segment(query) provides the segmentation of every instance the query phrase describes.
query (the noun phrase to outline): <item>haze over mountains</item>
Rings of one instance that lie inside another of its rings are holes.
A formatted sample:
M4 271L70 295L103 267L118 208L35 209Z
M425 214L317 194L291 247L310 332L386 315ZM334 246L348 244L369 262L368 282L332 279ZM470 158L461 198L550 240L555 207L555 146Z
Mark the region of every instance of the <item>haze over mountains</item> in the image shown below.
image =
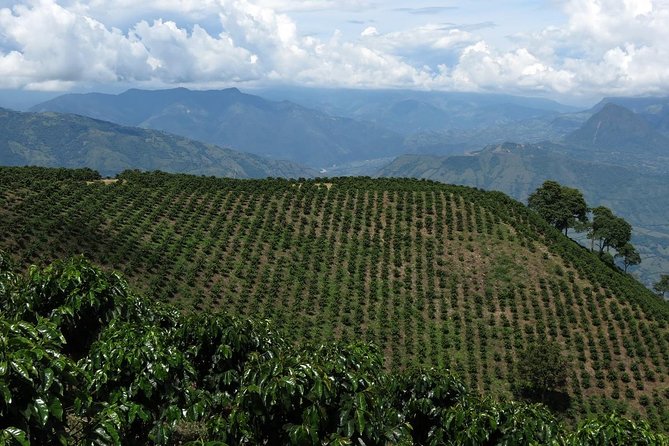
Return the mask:
M167 131L196 140L233 148L276 159L287 159L314 167L324 167L339 163L398 155L403 152L403 138L398 134L371 123L333 116L286 101L269 101L260 97L243 93L236 88L214 91L195 91L180 89L152 91L129 90L119 95L96 94L66 95L33 107L32 111L53 111L79 114L122 124Z
M78 114L121 124L163 130L193 139L279 159L287 159L316 168L330 168L344 164L381 159L388 163L392 157L405 153L455 153L478 148L501 137L521 141L546 139L546 135L558 136L577 127L551 124L563 112L573 112L572 108L552 101L500 95L461 93L438 93L398 91L313 90L307 89L263 90L272 100L231 89L211 91L195 91L179 89L153 91L129 90L118 95L100 94L68 94L34 106L31 111L52 111ZM373 173L378 163L371 163L372 169L365 173Z
M157 170L186 173L245 178L252 177L283 176L289 177L312 176L316 172L290 162L270 160L254 155L214 146L158 131L123 126L76 115L57 113L24 113L0 109L0 126L2 133L0 140L0 165L35 165L55 167L90 167L105 175L114 175L126 169Z

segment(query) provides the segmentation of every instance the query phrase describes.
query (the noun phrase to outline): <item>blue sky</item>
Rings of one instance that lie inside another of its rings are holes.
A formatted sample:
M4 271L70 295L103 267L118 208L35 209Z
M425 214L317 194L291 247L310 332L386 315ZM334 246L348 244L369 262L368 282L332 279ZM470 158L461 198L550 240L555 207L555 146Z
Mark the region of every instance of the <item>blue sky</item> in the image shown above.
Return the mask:
M152 88L179 86L210 88L281 85L364 88L405 88L426 90L499 92L555 98L564 102L584 102L611 95L669 95L669 6L669 0L525 0L471 1L285 0L62 0L33 0L20 3L0 0L0 89L27 91L114 91L129 87Z

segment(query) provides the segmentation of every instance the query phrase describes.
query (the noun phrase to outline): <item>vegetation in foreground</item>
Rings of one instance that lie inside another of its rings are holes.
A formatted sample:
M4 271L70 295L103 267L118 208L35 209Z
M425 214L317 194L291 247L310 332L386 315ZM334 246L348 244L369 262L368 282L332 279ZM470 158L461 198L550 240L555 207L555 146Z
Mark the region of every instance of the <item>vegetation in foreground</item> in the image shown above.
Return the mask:
M543 406L509 402L497 402L469 393L459 379L446 371L421 369L389 374L382 372L382 356L374 346L362 344L335 344L295 347L281 339L266 322L254 322L220 313L184 315L174 308L135 296L120 275L104 273L80 257L53 264L42 270L33 266L24 278L12 271L4 254L0 254L0 445L78 444L121 445L164 444L367 444L443 444L668 445L669 437L652 431L646 426L614 415L582 423L574 432L567 432Z
M153 301L170 302L186 313L224 311L239 318L270 319L287 342L323 344L337 338L347 345L357 339L379 345L386 370L407 370L414 365L455 371L470 388L500 400L512 399L520 383L514 369L526 348L546 338L557 343L569 367L559 395L545 394L548 403L556 396L567 419L579 421L594 415L619 413L634 419L645 419L659 431L669 427L669 306L633 279L559 233L536 214L502 194L415 180L348 178L321 180L234 180L154 173L127 172L109 184L94 180L92 171L33 169L0 169L0 244L22 268L81 253L107 269L123 270L130 283Z

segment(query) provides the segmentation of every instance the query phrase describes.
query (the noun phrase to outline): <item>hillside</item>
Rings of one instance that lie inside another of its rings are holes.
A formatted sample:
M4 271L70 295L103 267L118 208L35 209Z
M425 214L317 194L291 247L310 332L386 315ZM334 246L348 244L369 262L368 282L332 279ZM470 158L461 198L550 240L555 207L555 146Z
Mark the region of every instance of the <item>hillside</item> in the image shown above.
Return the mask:
M0 441L3 445L94 444L109 446L138 445L203 445L252 444L316 446L326 444L403 445L470 444L556 444L574 446L609 444L669 445L669 437L650 428L646 421L635 421L617 414L604 414L569 428L544 406L513 401L495 401L468 390L458 376L447 370L421 367L405 371L383 371L383 355L372 343L291 344L274 331L270 322L232 316L224 312L184 314L169 305L153 302L133 292L120 274L104 272L82 257L59 260L44 268L33 266L27 275L16 271L0 250L0 335L3 364L9 364L0 370ZM526 351L543 355L536 346ZM557 356L555 367L565 360Z
M189 313L222 309L237 315L271 319L289 340L320 343L333 339L374 341L381 349L387 369L401 369L418 364L448 367L462 376L469 387L497 397L510 397L513 368L520 350L543 335L558 342L573 365L568 374L569 418L582 419L586 414L618 411L646 416L655 427L668 426L669 306L628 276L606 267L595 257L551 228L522 205L499 193L415 180L352 178L301 181L219 179L157 173L125 173L114 183L91 182L62 170L3 168L0 172L0 246L23 266L81 253L106 267L123 271L133 285L155 300L172 302Z
M471 155L445 157L421 155L407 155L398 158L378 172L379 176L424 178L451 184L457 184L504 192L521 201L525 202L529 194L546 180L551 179L568 186L577 188L583 192L587 202L593 206L602 205L610 208L630 222L634 228L634 242L642 255L643 263L633 271L649 286L659 279L659 272L669 270L669 192L669 176L664 174L642 173L635 169L612 164L578 159L563 154L564 147L553 144L517 144L507 143L488 147Z
M276 159L286 159L316 168L321 168L352 161L379 158L396 155L402 152L402 136L370 123L337 117L286 101L270 101L257 96L243 93L234 88L224 90L196 91L180 88L178 89L149 91L132 89L118 95L100 94L68 94L35 106L32 111L52 111L78 114L121 124L166 131L196 140L227 147Z
M56 113L23 113L0 109L0 165L32 165L56 167L89 167L97 170L104 175L114 175L126 169L159 170L196 174L243 178L256 177L313 177L314 171L290 162L268 160L260 157L190 140L162 132L128 127L75 115Z

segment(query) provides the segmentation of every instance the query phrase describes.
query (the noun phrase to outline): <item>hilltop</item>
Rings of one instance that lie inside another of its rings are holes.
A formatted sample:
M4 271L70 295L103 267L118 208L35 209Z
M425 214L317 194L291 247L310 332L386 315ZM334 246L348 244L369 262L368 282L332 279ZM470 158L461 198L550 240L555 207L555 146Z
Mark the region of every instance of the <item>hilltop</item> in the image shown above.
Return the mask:
M524 206L501 193L416 180L353 178L303 180L234 180L154 173L124 172L116 183L106 184L61 170L4 168L0 172L0 246L24 266L82 253L105 268L124 272L131 284L156 301L172 302L186 312L210 312L219 308L240 316L270 319L290 341L322 343L332 339L372 341L380 346L387 369L402 369L415 365L448 367L463 377L469 387L499 398L511 398L514 365L525 346L544 337L557 341L572 364L568 377L568 417L578 420L591 413L619 412L647 417L655 427L668 426L669 307L631 277L602 264L599 259L553 229Z

